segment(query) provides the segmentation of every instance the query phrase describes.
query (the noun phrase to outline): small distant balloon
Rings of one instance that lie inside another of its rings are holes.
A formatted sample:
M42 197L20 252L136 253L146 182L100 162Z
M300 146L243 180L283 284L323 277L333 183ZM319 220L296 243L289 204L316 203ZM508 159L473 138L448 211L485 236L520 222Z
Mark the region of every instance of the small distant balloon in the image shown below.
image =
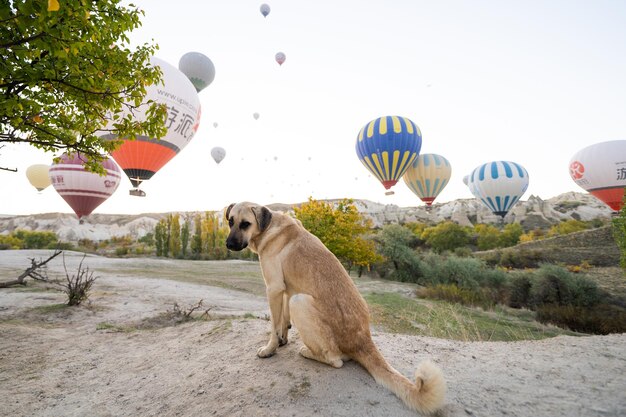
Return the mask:
M181 72L186 75L195 87L198 93L212 83L215 77L215 67L211 60L203 54L198 52L188 52L181 57L178 65Z
M214 128L217 128L218 127L218 123L216 122L214 122L213 125Z
M270 6L267 4L262 4L260 7L260 11L263 16L266 17L270 12Z
M278 64L281 65L285 62L286 58L286 56L283 52L279 52L275 55L275 59Z
M211 151L211 155L214 160L218 164L223 160L226 155L226 152L224 148L220 147L214 147Z
M41 191L48 187L51 183L49 175L49 165L41 164L36 164L28 167L26 171L26 175L31 185L37 189L37 191Z
M253 112L253 116L255 120L258 120L260 116L259 113L255 112L254 114Z

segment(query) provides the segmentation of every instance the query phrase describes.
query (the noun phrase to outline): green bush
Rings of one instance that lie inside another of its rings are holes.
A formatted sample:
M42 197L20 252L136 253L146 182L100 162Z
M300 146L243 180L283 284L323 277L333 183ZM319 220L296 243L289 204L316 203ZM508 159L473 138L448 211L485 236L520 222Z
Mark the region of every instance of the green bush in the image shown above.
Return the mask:
M117 247L115 250L116 257L117 256L124 256L128 255L129 251L129 248L125 246L121 247Z
M530 294L532 286L532 281L528 274L524 273L525 274L518 274L511 279L509 283L509 299L507 304L511 307L516 308L522 308L529 307L530 301Z
M626 332L626 310L618 306L607 304L601 304L591 308L569 305L553 305L543 305L537 309L537 320L543 323L550 323L561 327L565 327L578 332L597 334L622 333Z
M487 309L493 308L498 301L492 298L490 292L485 289L474 289L460 288L454 284L437 284L437 285L421 288L418 290L417 295L424 298L436 299L471 306L478 306Z
M543 264L536 272L537 277L532 286L530 293L530 303L534 306L548 305L552 304L557 305L567 305L583 307L589 307L599 303L601 299L601 294L596 284L585 277L576 275L557 265Z
M542 261L541 250L520 249L522 250L505 250L501 252L498 260L497 265L508 268L514 268L518 269L529 268L537 268Z
M445 251L452 251L456 248L466 246L470 241L470 229L449 221L439 223L435 226L426 228L422 233L421 238L426 241L426 244L439 254Z
M505 272L488 268L484 261L474 258L462 258L455 256L445 256L433 254L428 254L422 257L422 269L424 276L424 282L431 285L446 284L455 284L460 288L476 290L480 287L492 287L495 291L500 292L505 286L507 279Z

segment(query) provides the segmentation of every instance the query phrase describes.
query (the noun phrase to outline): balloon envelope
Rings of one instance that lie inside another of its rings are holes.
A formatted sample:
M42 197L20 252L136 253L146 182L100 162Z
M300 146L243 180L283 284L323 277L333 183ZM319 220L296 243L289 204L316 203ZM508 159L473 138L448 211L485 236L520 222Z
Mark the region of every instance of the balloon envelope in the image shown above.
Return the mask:
M517 203L528 187L529 181L529 176L526 170L520 165L514 162L506 161L493 161L481 165L475 168L468 177L468 186L473 195L480 200L495 214L504 218L510 209Z
M395 116L386 116L371 121L362 128L357 136L356 151L359 158L363 164L383 185L387 189L395 185L417 157L421 148L422 138L420 128L407 118Z
M255 112L253 115L254 119L257 120L258 120L260 116L259 113Z
M623 207L623 202L626 186L626 140L616 140L594 144L579 151L572 157L569 167L570 175L576 184L605 203L613 210L618 211Z
M270 6L267 4L262 4L260 7L260 11L263 16L266 17L270 12Z
M448 183L451 175L451 167L449 162L445 157L435 154L420 154L412 163L403 176L403 179L406 184L427 206L431 206L435 199Z
M275 55L275 59L278 64L281 65L285 62L286 58L286 56L283 52L279 52Z
M124 140L123 144L111 154L129 178L134 187L138 187L141 182L149 179L187 145L195 135L199 125L201 109L198 95L194 87L184 74L173 66L160 59L153 57L151 61L153 65L159 66L163 73L163 85L152 85L147 88L147 94L143 103L135 114L138 119L145 119L145 111L150 107L147 103L149 99L167 106L166 133L161 139L139 135L135 140ZM113 134L106 134L102 137L114 140L122 139Z
M226 154L226 152L224 148L220 147L214 147L211 151L211 155L214 160L218 164L223 160Z
M50 166L43 164L35 164L28 167L26 171L26 175L31 185L39 191L41 191L49 186L51 183L49 175L49 170Z
M180 58L178 66L180 71L191 81L197 92L199 92L212 83L215 77L215 68L213 62L208 57L201 53L197 52L188 52Z
M63 154L59 162L52 165L49 170L49 176L52 184L55 189L74 211L79 219L89 214L112 195L118 187L121 180L121 172L113 160L107 158L102 164L107 174L104 176L88 171L84 168L84 162L78 156Z

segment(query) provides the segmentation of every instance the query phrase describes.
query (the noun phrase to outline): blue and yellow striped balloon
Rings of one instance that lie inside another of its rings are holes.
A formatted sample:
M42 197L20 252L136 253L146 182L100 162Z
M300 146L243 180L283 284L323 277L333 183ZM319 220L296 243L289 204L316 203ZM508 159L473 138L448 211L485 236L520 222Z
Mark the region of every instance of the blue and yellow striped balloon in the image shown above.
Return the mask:
M384 116L369 122L359 132L356 144L356 151L359 158L364 165L383 185L387 189L395 185L418 155L421 148L422 140L421 132L418 126L407 118L396 116Z
M493 213L504 218L508 212L519 200L525 192L529 184L529 175L525 168L515 162L507 161L493 161L481 165L475 168L468 177L468 181L467 185L474 196L482 201Z
M448 183L451 176L451 166L449 162L445 157L435 154L420 154L414 161L403 176L403 179L406 184L427 206L431 206L435 199Z

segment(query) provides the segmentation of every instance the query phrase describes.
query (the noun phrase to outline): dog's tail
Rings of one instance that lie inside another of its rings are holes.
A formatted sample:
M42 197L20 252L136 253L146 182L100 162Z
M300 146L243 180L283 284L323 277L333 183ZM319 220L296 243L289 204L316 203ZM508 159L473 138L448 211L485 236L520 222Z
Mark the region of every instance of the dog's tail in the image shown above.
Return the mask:
M415 383L412 382L389 365L372 341L370 346L364 349L354 357L373 377L377 382L390 390L410 408L421 413L430 414L443 406L446 389L446 384L442 372L436 365L429 361L424 361L419 364L415 374Z

